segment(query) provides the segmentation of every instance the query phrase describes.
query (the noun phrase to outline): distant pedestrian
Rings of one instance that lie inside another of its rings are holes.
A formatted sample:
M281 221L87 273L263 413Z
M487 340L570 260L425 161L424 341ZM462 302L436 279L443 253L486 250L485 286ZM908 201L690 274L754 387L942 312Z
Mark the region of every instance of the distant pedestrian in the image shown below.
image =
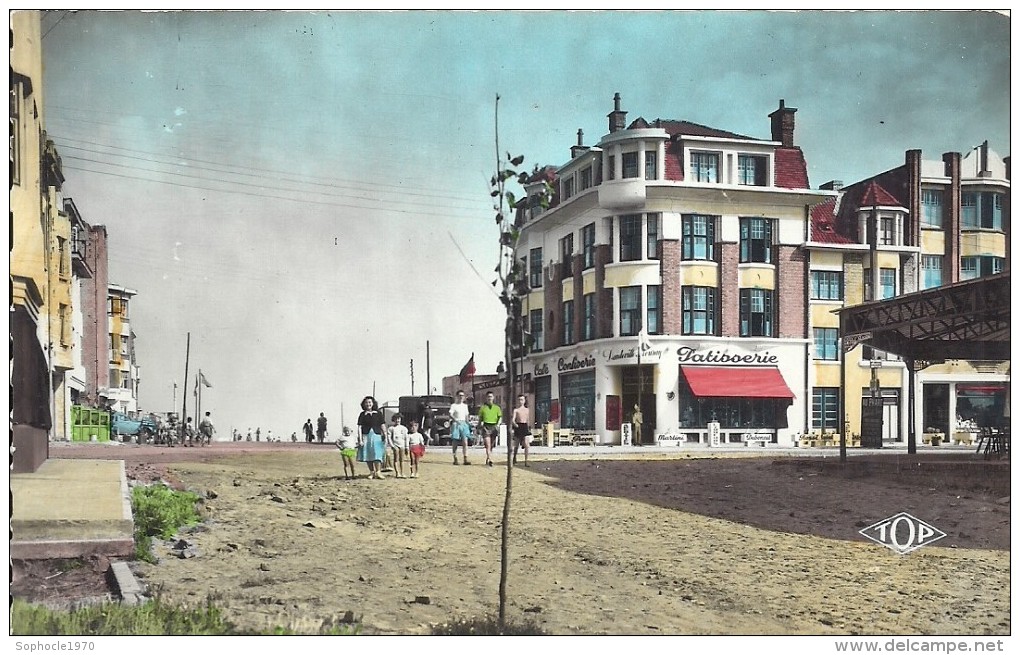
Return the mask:
M359 428L359 444L357 456L358 461L364 462L369 466L369 479L385 479L381 471L382 461L385 456L384 436L386 432L384 419L377 402L373 396L366 396L361 403L362 411L358 418L357 424Z
M457 448L461 447L464 461L464 465L469 465L467 454L467 449L470 444L471 428L468 422L469 410L463 391L456 391L456 401L450 405L449 411L451 419L451 432L450 436L452 445L454 465L458 465Z
M210 412L207 411L199 424L199 441L202 446L210 444L215 433L215 428L211 420Z
M305 437L307 443L312 443L314 438L314 429L310 418L309 417L303 427L303 430Z
M250 427L249 427L247 432L246 439L247 443L252 441L252 431Z
M643 415L639 405L635 404L631 420L633 428L633 437L634 445L641 446L643 445L642 440L642 431Z
M323 443L327 430L327 419L322 411L320 414L317 420L316 436L319 443Z
M192 421L192 417L187 417L184 429L184 439L185 441L184 446L193 447L196 433L194 425Z
M343 465L345 478L349 480L355 478L355 458L357 454L355 447L355 440L350 430L345 428L341 432L341 436L336 440L337 448L339 449Z
M271 429L267 430L267 442L274 442L274 440Z
M297 436L296 432L292 432L291 439L292 443L296 443L297 441Z
M419 464L421 459L424 455L426 446L423 433L419 432L419 426L417 421L412 421L408 435L408 450L410 462L410 478L417 478L419 474Z
M479 429L481 433L485 449L486 459L486 466L493 466L491 458L493 442L499 436L499 426L502 421L502 412L500 406L494 403L494 393L490 391L486 395L486 400L478 410L479 424Z
M408 432L407 427L401 424L401 415L397 413L392 416L392 425L388 428L387 435L387 443L392 459L392 464L397 478L404 478L404 461L408 457Z
M530 410L526 404L526 398L523 394L518 396L517 403L512 415L513 429L513 451L512 462L515 466L517 462L517 455L519 446L523 445L524 457L524 466L528 467L529 448L531 440L530 417Z

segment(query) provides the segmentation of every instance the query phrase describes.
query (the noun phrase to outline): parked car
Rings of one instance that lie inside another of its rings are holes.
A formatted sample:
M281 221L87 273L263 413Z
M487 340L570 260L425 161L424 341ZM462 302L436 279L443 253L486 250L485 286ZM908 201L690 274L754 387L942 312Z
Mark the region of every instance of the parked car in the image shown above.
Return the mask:
M139 444L151 441L158 431L158 425L150 416L144 415L137 419L120 412L112 412L111 419L111 435L124 441L129 441L131 437L136 437Z
M401 414L403 424L409 427L411 421L417 421L420 427L420 431L427 436L431 445L448 445L450 441L451 420L449 410L453 400L450 396L440 395L427 395L423 396L403 396L399 398L399 410Z

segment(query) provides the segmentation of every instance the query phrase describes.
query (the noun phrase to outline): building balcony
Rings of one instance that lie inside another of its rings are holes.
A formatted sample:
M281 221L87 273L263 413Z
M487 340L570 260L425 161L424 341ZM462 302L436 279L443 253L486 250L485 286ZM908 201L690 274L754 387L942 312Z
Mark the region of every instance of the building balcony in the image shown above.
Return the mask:
M619 180L604 181L598 188L598 201L601 208L611 210L640 210L646 202L646 180L639 178L628 178Z

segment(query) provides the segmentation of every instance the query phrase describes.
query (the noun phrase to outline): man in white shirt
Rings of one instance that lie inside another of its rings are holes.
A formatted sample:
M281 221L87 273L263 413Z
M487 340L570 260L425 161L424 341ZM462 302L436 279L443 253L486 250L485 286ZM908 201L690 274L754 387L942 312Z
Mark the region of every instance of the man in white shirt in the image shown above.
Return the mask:
M454 465L458 465L457 449L459 445L462 449L465 466L470 464L467 457L467 448L470 442L471 429L468 422L469 410L463 391L456 391L456 401L450 406L451 428L451 441L453 453Z

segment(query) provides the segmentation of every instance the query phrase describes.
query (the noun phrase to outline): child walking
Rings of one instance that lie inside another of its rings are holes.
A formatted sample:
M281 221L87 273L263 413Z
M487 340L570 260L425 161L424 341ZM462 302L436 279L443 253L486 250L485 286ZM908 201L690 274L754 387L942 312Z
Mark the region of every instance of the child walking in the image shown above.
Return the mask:
M405 478L404 471L404 463L405 455L408 450L408 438L409 434L407 428L401 424L401 415L398 413L393 415L392 422L387 434L388 447L392 456L392 464L397 478Z
M419 426L417 421L412 421L410 431L408 435L408 446L410 462L410 478L417 478L419 473L419 463L425 452L425 448L424 435L418 431Z
M337 447L340 451L341 456L344 469L344 475L347 480L355 479L355 462L356 450L353 437L349 429L344 428L336 442Z

